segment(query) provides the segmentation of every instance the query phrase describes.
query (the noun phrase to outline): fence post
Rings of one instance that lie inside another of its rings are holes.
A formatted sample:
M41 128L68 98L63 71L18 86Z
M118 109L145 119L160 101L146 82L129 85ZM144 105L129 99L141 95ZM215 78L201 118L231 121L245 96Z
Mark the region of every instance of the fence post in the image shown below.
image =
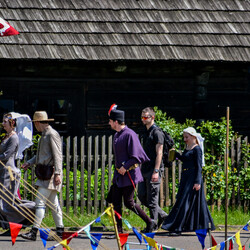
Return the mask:
M83 135L81 138L81 155L80 153L81 159L80 158L81 164L81 189L80 187L81 193L80 195L81 199L81 214L85 213L84 212L85 203L84 194L84 181L85 159L85 148L84 150L85 142L84 144L85 140L85 138Z
M232 137L231 146L231 170L233 174L234 172L234 168L236 167L235 164L236 166L235 155L236 155L234 141L235 143L235 137ZM236 209L235 208L236 201L235 198L235 185L233 180L232 185L232 193L231 197L232 201L231 204L232 202L232 210Z
M176 192L175 188L176 180L176 163L174 160L172 167L172 204L174 205L176 200L176 196L175 192Z
M113 136L109 136L108 145L108 187L109 189L111 185L112 171L112 140L113 142L112 137Z
M239 180L240 177L240 168L241 152L241 135L237 140L237 174ZM241 208L241 204L240 189L240 183L238 183L237 188L237 206L239 210Z
M106 136L104 136L106 135L102 136L102 152L101 167L101 171L102 169L101 174L101 212L105 211L104 210L105 204L105 199L104 195L105 191L105 165L106 159L105 155L106 149L105 151L106 147L105 148L106 144Z
M73 140L73 206L74 214L77 215L78 202L77 197L77 137L74 137Z
M88 176L87 181L88 179L87 188L88 186L87 194L88 192L87 199L87 213L90 214L91 212L92 203L91 194L91 171L92 155L92 136L89 136L88 139L88 172L87 174Z
M244 200L244 213L247 213L248 211L249 204L249 200L245 199ZM248 137L246 136L244 140L247 148L247 155L249 154L248 141ZM249 192L249 187L247 185L245 181L244 182L244 192L246 193L248 189ZM244 168L246 169L248 167L248 163L246 159L244 162Z
M165 195L166 197L165 202L165 206L170 206L171 204L171 202L169 192L169 168L165 168L165 182L164 180L165 184Z
M66 212L69 213L70 203L70 137L67 137L66 142Z
M94 190L94 215L97 215L98 207L98 158L99 158L98 156L99 152L98 148L99 144L99 136L95 136L95 155L94 159L95 169L95 173Z

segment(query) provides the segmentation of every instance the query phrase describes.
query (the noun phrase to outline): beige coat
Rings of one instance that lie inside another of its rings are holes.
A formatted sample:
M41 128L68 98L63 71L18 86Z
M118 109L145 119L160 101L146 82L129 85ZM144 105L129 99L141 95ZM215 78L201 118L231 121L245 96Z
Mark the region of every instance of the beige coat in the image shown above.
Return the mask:
M43 131L40 139L38 143L38 147L36 156L35 156L27 162L31 164L31 165L38 164L38 163L48 165L54 165L55 169L55 171L50 180L45 181L38 179L35 185L46 188L60 192L62 185L63 184L57 185L54 184L54 174L60 174L61 180L61 184L62 182L63 177L62 164L62 144L60 136L56 130L54 130L51 126L47 126L49 127Z

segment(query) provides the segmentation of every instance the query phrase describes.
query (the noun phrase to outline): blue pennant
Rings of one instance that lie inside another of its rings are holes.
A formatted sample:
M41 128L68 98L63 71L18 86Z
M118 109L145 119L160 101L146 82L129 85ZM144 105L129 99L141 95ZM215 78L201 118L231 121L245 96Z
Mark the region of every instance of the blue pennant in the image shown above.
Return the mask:
M43 243L44 247L46 247L47 240L49 235L50 229L39 228L40 233L40 237Z
M242 230L249 231L248 228L249 224L247 224L242 228L244 229Z
M221 242L220 245L220 250L224 250L225 248L225 242Z
M91 237L94 241L94 242L91 240L90 239L91 245L93 250L96 250L99 244L100 239L101 241L102 234L98 233L91 233Z
M207 233L207 229L199 229L195 231L198 238L201 244L203 249L205 248L205 240Z
M137 229L133 227L133 231L135 234L140 243L142 243L142 235L136 230Z
M101 217L98 217L95 221L95 223L99 223L101 221Z

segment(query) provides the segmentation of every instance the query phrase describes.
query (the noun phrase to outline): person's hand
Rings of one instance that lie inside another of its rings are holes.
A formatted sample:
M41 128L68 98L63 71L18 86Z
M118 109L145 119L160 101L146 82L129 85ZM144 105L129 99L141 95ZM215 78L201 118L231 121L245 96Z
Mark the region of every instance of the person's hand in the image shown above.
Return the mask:
M61 184L61 178L59 174L55 174L54 177L54 181L55 185L57 185Z
M123 167L121 167L118 171L119 174L124 175L126 173L126 169Z
M23 164L22 163L21 168L23 168L25 170L27 170L30 165L31 164L27 162Z
M201 185L199 184L194 184L193 190L194 188L196 191L200 190Z
M157 182L159 177L159 173L155 173L155 171L152 175L151 181L153 182Z

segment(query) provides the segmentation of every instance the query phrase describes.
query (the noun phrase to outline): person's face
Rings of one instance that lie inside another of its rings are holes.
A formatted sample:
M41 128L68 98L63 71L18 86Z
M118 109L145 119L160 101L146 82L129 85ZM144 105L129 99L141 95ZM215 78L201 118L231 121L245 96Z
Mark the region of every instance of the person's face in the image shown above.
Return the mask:
M184 141L187 145L191 145L196 143L196 137L191 135L188 133L185 132L183 133Z
M116 130L116 122L111 119L109 119L109 124L111 127L111 129Z
M5 131L9 131L11 128L11 126L8 118L3 118L3 120L2 125Z
M153 118L147 111L146 113L142 113L141 116L142 123L145 125L151 124Z
M40 122L34 122L35 127L38 132L41 132L41 129L40 124L41 126Z

